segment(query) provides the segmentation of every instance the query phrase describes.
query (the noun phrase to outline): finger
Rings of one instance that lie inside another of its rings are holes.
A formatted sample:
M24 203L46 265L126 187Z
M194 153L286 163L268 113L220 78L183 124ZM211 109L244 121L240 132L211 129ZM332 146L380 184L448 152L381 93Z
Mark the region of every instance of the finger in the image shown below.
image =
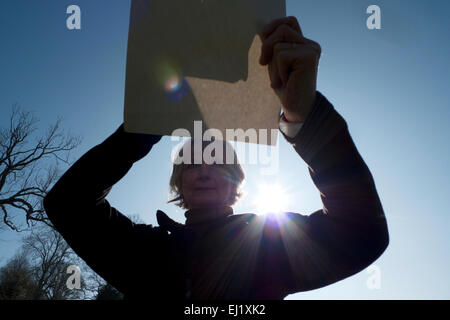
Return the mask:
M291 62L292 53L290 49L286 50L277 49L280 50L274 54L275 59L274 57L275 64L277 68L278 74L279 79L281 80L282 86L286 86L287 83L289 78L290 73L292 70L290 62ZM276 45L283 45L285 44L280 43ZM290 47L291 44L286 44Z
M315 47L310 44L305 44L295 45L294 49L291 43L277 43L274 49L274 59L278 78L280 79L283 86L286 86L289 79L290 74L293 70L297 70L301 66L309 68L316 68L318 64L318 60L320 56L317 51ZM276 77L273 78L276 80Z
M307 38L303 38L305 43L306 44L310 46L311 46L312 49L316 51L320 59L321 51L322 53L322 49L320 45L320 44L312 40Z
M279 42L275 43L272 54L274 55L278 52L286 50L298 50L303 48L308 50L312 50L315 54L317 60L320 59L321 54L322 50L320 45L316 42L312 40L305 38L303 38L301 43L295 43Z
M276 31L269 36L263 43L261 51L260 62L261 65L266 65L271 61L273 54L273 48L276 43L281 42L303 43L305 42L301 35L289 26L284 24L278 27Z
M321 48L319 44L307 38L303 38L303 43L293 43L279 42L274 45L273 54L273 58L269 64L269 73L272 89L279 89L283 86L286 86L289 79L290 73L301 65L311 68L317 68L321 52Z
M271 83L271 87L274 89L280 89L283 85L282 79L280 77L280 72L279 74L277 63L274 61L273 61L269 64L268 69L269 67L269 75Z
M302 31L298 22L297 18L293 16L288 16L290 17L285 17L273 20L262 29L261 35L263 38L263 40L276 30L280 25L285 24L289 25L289 26L300 34L300 36L303 36Z

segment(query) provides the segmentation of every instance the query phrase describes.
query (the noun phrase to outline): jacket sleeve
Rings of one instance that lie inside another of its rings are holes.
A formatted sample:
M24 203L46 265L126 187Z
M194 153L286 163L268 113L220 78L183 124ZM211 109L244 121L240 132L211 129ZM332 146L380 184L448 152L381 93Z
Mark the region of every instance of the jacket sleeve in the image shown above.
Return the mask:
M115 132L102 143L92 148L70 167L68 171L62 176L44 198L44 207L49 218L54 226L62 235L75 252L96 272L124 294L136 279L132 278L138 273L136 268L143 264L136 261L138 257L143 257L143 251L157 253L162 234L158 228L142 224L135 224L113 207L109 203L105 198L113 186L127 173L134 163L144 157L161 138L160 136L129 133L125 132L123 123Z
M303 160L307 163L311 177L321 196L323 208L309 215L290 213L268 218L265 227L265 246L263 254L267 271L277 260L278 264L268 277L276 278L278 283L287 294L319 288L336 282L359 272L374 262L386 250L389 240L387 225L382 206L371 173L359 153L350 135L345 121L321 93L317 92L315 104L297 135L292 138L283 134Z

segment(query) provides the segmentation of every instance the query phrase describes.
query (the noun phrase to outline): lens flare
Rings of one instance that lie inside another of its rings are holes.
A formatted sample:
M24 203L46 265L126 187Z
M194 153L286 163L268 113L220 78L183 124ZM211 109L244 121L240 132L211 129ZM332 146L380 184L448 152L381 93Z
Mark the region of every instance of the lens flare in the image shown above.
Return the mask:
M175 75L176 76L171 76L167 78L164 85L166 94L168 100L175 102L182 100L189 92L191 90L189 85L187 81L183 78Z
M180 85L180 81L179 77L175 76L171 76L166 82L165 86L165 90L168 92L173 92L179 89Z
M176 62L171 60L166 57L162 56L155 56L155 63L148 71L149 73L154 74L156 82L164 92L168 100L174 102L179 102L186 96L190 93L191 89L187 81L183 76L183 71Z

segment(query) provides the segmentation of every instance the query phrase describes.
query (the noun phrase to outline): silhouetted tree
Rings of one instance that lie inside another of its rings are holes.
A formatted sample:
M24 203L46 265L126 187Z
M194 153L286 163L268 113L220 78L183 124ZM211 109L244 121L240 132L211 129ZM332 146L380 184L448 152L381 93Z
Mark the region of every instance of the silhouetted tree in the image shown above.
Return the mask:
M59 300L74 299L78 299L83 297L83 290L82 286L78 289L70 289L67 285L67 279L71 276L67 272L69 265L80 265L79 259L70 248L69 246L58 232L47 226L43 225L34 227L29 236L25 237L23 241L23 249L29 259L31 267L31 275L36 284L35 290L33 294L33 299Z
M61 119L58 118L57 122L49 128L43 136L35 135L37 120L30 112L22 111L18 106L13 105L8 128L0 128L0 225L6 226L15 231L21 231L17 216L12 215L14 210L23 211L28 226L33 221L40 221L50 225L49 221L44 212L42 201L51 185L58 177L57 167L60 162L68 163L70 151L78 146L81 139L64 134L60 128ZM48 159L54 159L53 163L49 164Z
M34 294L36 290L36 284L31 274L31 267L27 258L24 252L19 252L4 265L0 270L0 300L30 300L34 298Z

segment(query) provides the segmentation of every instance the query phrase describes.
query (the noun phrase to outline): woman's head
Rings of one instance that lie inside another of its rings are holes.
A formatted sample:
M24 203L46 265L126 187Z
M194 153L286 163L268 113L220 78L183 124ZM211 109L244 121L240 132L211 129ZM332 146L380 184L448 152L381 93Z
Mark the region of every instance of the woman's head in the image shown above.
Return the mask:
M184 143L178 151L174 159L172 174L170 181L170 191L175 194L175 198L169 202L177 201L177 205L186 209L227 206L231 206L236 203L241 195L240 187L243 183L245 176L241 166L238 161L237 156L231 144L225 141L198 141L191 139Z

